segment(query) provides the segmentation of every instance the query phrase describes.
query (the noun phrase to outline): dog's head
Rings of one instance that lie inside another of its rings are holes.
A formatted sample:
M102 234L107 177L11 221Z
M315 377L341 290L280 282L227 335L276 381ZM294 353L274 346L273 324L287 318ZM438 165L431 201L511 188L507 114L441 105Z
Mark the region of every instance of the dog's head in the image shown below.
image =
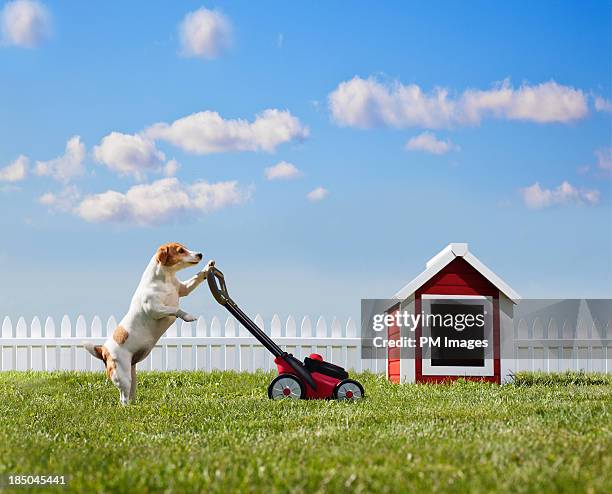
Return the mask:
M162 265L177 270L185 268L192 265L196 265L203 259L203 254L198 252L194 252L179 243L174 242L163 245L158 248L156 255L157 262Z

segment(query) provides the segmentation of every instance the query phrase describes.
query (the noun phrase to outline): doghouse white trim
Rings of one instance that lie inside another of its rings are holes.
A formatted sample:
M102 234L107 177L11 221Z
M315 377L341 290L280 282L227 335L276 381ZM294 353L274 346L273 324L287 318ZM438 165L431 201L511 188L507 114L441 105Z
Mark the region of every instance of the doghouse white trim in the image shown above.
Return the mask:
M432 376L494 376L494 368L493 325L493 302L491 297L485 296L461 295L446 295L424 294L421 296L422 302L422 310L425 314L429 313L431 301L443 299L472 301L474 303L482 302L485 306L486 316L486 334L483 336L488 340L489 345L485 350L484 367L449 366L431 366L431 357L427 357L427 353L424 349L422 359L422 374ZM426 337L430 336L430 328L427 326L422 326L422 336Z
M392 298L403 300L413 293L451 262L457 257L461 257L471 265L512 301L516 303L520 300L521 296L477 258L469 252L467 243L451 243L426 263L426 269L415 278L396 293Z

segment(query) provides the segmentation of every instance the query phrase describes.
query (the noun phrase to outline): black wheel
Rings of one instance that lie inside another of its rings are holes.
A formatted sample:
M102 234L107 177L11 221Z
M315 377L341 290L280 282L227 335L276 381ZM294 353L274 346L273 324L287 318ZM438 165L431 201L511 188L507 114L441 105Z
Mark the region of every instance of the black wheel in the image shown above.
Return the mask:
M337 400L346 400L355 401L363 399L365 395L364 389L362 385L358 382L354 380L350 379L345 379L338 383L334 389L333 394L333 398Z
M306 389L304 384L300 379L293 375L284 373L278 376L271 382L268 388L268 395L270 399L278 400L283 399L306 399Z

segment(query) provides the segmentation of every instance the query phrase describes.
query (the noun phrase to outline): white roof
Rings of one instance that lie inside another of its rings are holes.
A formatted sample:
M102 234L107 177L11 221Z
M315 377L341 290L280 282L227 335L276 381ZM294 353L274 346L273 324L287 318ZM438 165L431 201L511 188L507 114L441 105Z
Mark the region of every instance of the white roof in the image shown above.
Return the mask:
M451 243L426 263L426 269L420 274L395 294L393 298L403 300L407 298L457 257L461 257L484 276L488 280L503 293L515 303L521 299L520 295L515 291L471 253L469 252L467 243Z

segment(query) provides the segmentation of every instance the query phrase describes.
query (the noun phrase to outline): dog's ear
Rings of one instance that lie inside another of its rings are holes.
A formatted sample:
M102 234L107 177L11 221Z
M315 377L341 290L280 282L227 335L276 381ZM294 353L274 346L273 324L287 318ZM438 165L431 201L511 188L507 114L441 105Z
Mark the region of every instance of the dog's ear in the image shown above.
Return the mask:
M158 249L157 254L157 260L160 264L165 265L166 265L169 255L169 250L168 246L162 246Z

